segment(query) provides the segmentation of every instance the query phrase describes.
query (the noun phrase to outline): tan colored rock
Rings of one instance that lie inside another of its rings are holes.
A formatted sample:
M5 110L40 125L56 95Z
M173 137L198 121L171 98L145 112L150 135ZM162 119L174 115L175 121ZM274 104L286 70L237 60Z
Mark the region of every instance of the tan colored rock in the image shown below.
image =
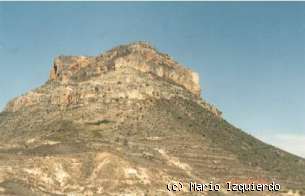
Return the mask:
M27 107L32 105L40 101L42 94L36 92L30 91L30 92L26 94L21 96L14 99L8 103L5 109L7 111L11 111L13 112L18 110L24 107Z
M54 60L54 63L52 69L50 73L50 80L58 80L65 81L69 80L71 76L72 76L81 69L88 66L91 63L92 59L93 58L82 56L60 56Z
M167 55L159 52L149 45L145 43L140 42L127 45L120 46L109 51L97 57L73 56L60 56L55 59L50 74L49 83L31 92L12 100L7 106L5 110L14 112L26 107L36 106L41 107L54 107L62 110L75 107L81 107L95 103L109 103L127 99L134 100L161 99L161 98L170 99L176 97L181 97L184 99L195 100L203 107L212 112L216 116L222 115L216 108L205 102L201 104L199 78L198 74L188 69L177 63Z
M159 52L148 44L141 42L120 46L111 50L100 56L95 58L91 57L78 56L61 56L55 59L53 67L50 73L50 80L57 80L66 83L74 76L79 76L77 78L86 78L95 77L99 75L105 74L105 72L111 71L127 67L131 67L140 71L153 74L157 76L174 82L178 85L182 86L197 96L200 96L200 87L198 74L188 69L177 63L167 55Z

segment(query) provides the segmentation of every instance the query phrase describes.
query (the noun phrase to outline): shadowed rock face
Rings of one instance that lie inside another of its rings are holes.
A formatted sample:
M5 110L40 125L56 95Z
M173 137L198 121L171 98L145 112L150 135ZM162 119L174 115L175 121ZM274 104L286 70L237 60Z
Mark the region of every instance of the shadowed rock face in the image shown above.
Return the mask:
M0 115L0 195L171 195L166 188L166 184L176 181L184 183L185 189L176 195L236 195L236 192L212 192L188 193L188 182L208 183L212 181L223 185L228 181L248 182L252 179L257 182L268 182L275 181L281 184L283 191L274 193L264 192L253 192L246 195L288 195L289 191L297 195L304 195L305 173L305 160L261 142L231 125L222 118L219 110L202 99L197 74L184 68L166 55L159 52L146 43L139 42L117 47L97 57L61 56L55 59L48 81L40 87L12 100Z

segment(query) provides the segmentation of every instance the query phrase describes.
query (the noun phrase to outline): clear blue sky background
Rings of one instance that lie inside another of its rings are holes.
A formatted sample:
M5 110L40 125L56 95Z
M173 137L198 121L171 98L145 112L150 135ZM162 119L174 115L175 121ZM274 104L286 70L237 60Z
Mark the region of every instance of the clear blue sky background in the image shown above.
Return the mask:
M168 53L178 61L196 71L200 74L203 97L223 111L223 116L236 126L271 143L282 147L283 143L280 138L293 138L284 144L284 149L294 139L301 140L299 146L289 150L305 156L305 18L305 2L289 3L285 2L277 3L220 3L213 2L190 3L124 3L120 2L106 3L99 2L83 3L79 2L25 3L14 3L0 2L0 106L2 110L8 100L42 84L47 80L53 58L61 54L74 55L95 55L120 44L141 40L149 41L161 51Z

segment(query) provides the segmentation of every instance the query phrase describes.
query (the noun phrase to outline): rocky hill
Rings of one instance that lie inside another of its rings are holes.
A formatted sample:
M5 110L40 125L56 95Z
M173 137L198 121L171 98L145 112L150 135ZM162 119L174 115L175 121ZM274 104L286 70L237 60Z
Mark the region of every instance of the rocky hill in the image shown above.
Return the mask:
M181 182L185 187L175 195L238 195L240 192L228 192L224 189L217 192L189 192L187 186L189 182L208 183L218 183L224 186L227 181L238 181L242 182L251 180L268 183L274 181L281 184L281 190L277 192L246 192L247 195L305 195L305 160L266 144L245 133L231 125L222 118L219 109L200 98L201 92L198 74L175 62L169 55L161 53L147 43L138 42L117 47L95 57L83 56L61 56L55 59L50 74L49 80L42 86L10 101L0 116L0 195L172 195L173 191L168 191L166 185L170 183Z

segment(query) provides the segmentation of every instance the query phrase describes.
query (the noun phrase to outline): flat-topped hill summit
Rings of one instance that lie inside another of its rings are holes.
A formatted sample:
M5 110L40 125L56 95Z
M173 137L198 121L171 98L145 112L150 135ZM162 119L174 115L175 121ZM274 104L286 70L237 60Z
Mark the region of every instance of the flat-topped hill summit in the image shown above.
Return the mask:
M228 192L223 188L218 192L189 192L188 184L192 182L203 183L218 183L225 187L228 181L247 183L252 180L257 183L279 183L282 189L278 192L247 192L246 195L304 195L305 173L305 160L264 143L236 128L223 119L219 110L201 97L198 74L177 63L168 55L159 52L147 43L137 42L117 47L95 57L77 56L61 56L55 59L47 82L40 87L10 101L0 116L0 195L87 195L173 195L166 188L167 183L182 182L185 187L176 195L239 195L239 192Z
M143 72L150 73L165 79L175 82L176 84L184 87L195 95L199 96L200 92L199 77L197 73L185 68L176 62L168 55L159 52L147 43L141 42L137 42L131 44L119 46L97 57L73 56L61 56L55 59L53 68L50 75L50 80L57 80L62 82L66 82L70 80L79 81L88 80L93 77L101 77L108 72L126 68L127 67L135 69Z
M8 104L5 111L15 111L28 106L35 106L43 104L48 107L51 105L63 108L69 107L84 106L96 101L110 101L114 99L130 99L167 98L178 96L188 99L196 100L211 111L216 115L220 115L220 111L200 99L200 91L199 78L198 74L180 65L167 55L159 52L147 43L141 42L137 42L126 45L119 46L96 57L74 56L60 56L55 59L50 74L49 80L44 86L15 99Z

